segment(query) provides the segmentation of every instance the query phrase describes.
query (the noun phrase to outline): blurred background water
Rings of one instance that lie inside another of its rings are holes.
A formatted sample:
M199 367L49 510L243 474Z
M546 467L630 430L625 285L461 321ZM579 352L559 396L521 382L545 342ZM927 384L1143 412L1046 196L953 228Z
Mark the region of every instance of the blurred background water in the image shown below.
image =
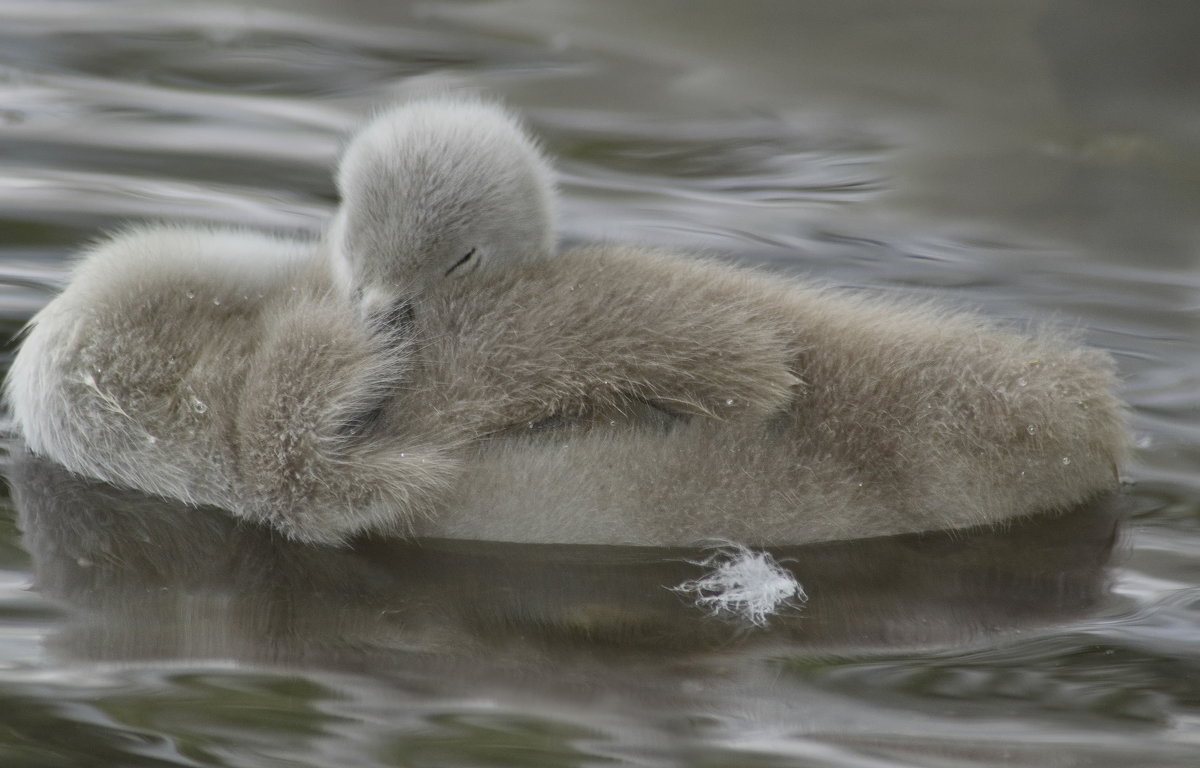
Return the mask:
M1019 325L1048 318L1079 329L1118 358L1138 446L1119 502L1005 530L797 547L784 552L811 599L762 631L704 617L663 588L696 575L688 552L375 541L348 552L290 546L206 511L185 510L78 480L37 462L9 460L12 491L0 510L0 766L564 766L604 764L726 766L1193 766L1200 760L1200 270L1200 6L1186 0L723 2L506 0L415 3L318 0L196 3L0 0L0 322L9 338L54 294L78 245L131 219L201 220L286 231L320 231L336 201L329 173L346 131L374 106L430 86L476 87L519 108L559 162L565 239L638 241L710 252L851 286L929 294Z

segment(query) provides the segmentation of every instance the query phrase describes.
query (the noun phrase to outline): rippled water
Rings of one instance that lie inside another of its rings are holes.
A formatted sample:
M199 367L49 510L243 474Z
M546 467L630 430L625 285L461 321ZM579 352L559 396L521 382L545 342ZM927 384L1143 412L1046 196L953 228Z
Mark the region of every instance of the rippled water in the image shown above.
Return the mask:
M372 3L364 0L234 3L0 1L0 321L11 336L62 282L73 247L130 219L204 220L282 230L320 230L335 202L329 171L345 131L373 106L430 81L479 87L520 108L560 162L566 239L636 240L712 252L851 285L932 293L1015 323L1054 317L1118 356L1139 447L1118 503L997 531L852 542L784 550L810 601L759 631L702 616L664 588L697 575L686 551L372 541L350 552L289 546L210 511L190 511L81 481L33 461L10 465L16 499L0 512L0 763L6 766L331 765L1061 766L1195 765L1200 748L1200 349L1196 336L1200 297L1200 7L1182 1L941 2L568 2Z

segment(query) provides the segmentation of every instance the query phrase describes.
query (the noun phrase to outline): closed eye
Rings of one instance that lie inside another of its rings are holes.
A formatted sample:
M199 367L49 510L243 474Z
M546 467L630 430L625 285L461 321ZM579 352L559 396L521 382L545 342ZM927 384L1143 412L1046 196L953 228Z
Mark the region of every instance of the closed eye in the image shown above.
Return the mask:
M448 276L457 269L471 260L477 250L473 248L468 252L445 272L445 276Z

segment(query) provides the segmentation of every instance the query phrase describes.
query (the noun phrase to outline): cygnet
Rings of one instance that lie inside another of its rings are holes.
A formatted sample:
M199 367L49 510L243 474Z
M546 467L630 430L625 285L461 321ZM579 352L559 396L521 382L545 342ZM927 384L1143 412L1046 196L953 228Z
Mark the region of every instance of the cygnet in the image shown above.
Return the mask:
M440 97L400 106L375 117L350 143L337 174L342 203L323 242L212 228L164 226L131 229L87 251L64 292L35 317L6 384L6 398L30 448L79 473L191 503L216 505L305 541L338 543L359 532L577 543L688 544L719 536L757 543L788 543L987 523L1075 504L1112 486L1126 437L1109 356L1050 337L1030 338L932 308L866 300L715 262L626 246L594 246L555 254L552 174L536 145L505 110L481 100Z

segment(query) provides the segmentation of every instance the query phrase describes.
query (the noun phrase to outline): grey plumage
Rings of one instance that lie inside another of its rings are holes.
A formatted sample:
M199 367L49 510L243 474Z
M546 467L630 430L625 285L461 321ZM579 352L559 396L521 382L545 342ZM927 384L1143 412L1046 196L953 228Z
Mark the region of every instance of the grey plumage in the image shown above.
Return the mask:
M679 544L720 536L764 544L851 537L991 522L1072 505L1111 486L1127 440L1109 357L1051 334L1029 339L938 308L864 299L710 261L625 246L596 246L554 255L553 192L548 166L511 116L485 101L438 98L379 115L350 144L338 175L344 201L324 241L311 243L243 231L165 226L130 229L87 252L66 290L36 317L6 383L6 397L31 449L85 475L192 503L218 505L302 540L335 542L362 531L526 541Z
M473 446L467 468L444 512L417 529L427 535L531 541L680 544L708 535L755 543L811 541L994 523L1033 513L1068 508L1114 486L1127 441L1122 406L1111 391L1116 382L1110 357L1048 330L1031 337L1002 331L977 318L928 306L866 299L723 266L633 249L606 248L564 256L550 268L521 278L528 290L555 270L580 276L590 272L610 295L626 292L632 301L659 270L696 286L720 286L721 300L673 301L655 331L666 336L687 336L711 356L697 356L692 372L683 360L673 362L678 376L722 366L714 350L730 353L739 342L713 334L713 317L729 318L728 304L751 305L775 322L748 321L741 335L765 346L770 339L785 345L790 366L802 379L786 405L769 415L763 406L733 419L690 418L656 431L623 421L546 433L513 434ZM480 357L458 353L459 362Z

